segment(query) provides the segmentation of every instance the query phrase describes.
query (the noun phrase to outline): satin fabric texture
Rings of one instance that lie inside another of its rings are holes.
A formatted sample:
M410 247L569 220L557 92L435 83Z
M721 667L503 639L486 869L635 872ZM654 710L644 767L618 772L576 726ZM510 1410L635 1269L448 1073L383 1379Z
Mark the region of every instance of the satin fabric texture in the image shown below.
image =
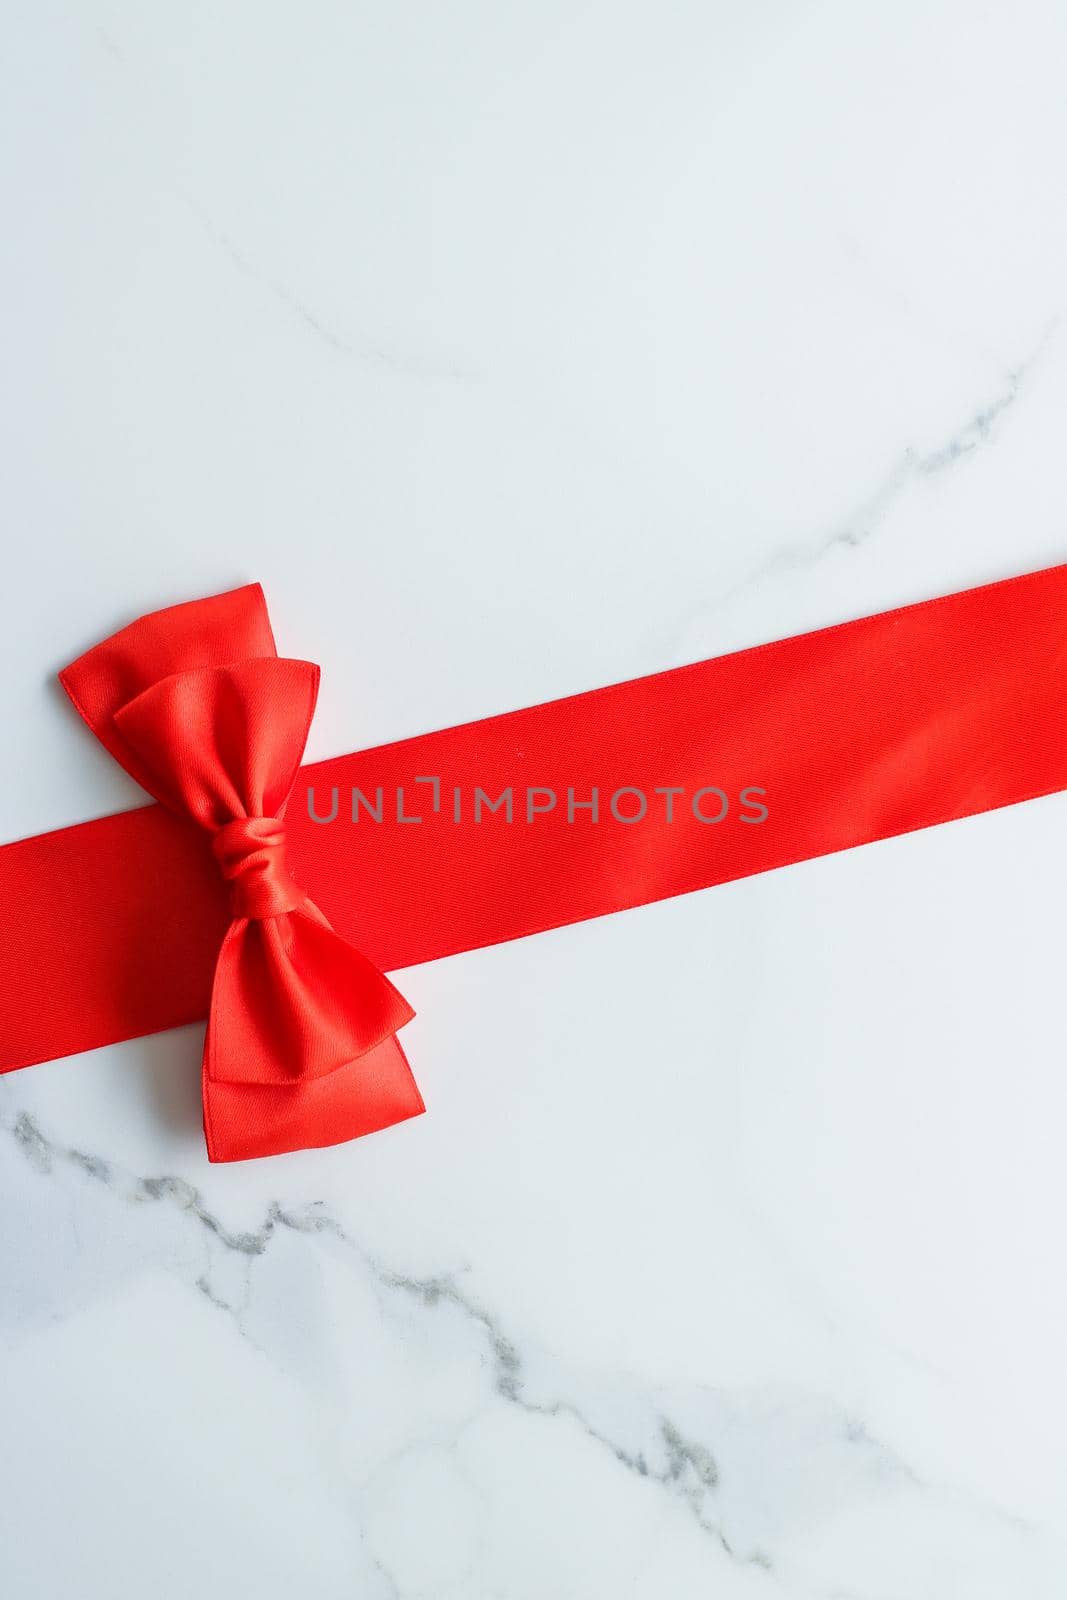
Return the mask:
M320 669L307 661L278 658L261 589L251 586L212 599L179 605L146 616L87 652L59 675L64 688L88 726L121 765L170 812L199 829L226 887L230 917L215 958L202 1063L204 1126L210 1160L222 1162L335 1143L390 1125L424 1109L396 1032L413 1016L411 1007L378 969L338 933L288 870L284 816L315 708ZM165 922L180 888L155 906L160 923Z
M416 1115L424 1107L395 1034L412 1012L382 973L555 928L1067 789L1067 564L573 696L301 767L319 675L308 662L279 660L258 585L144 616L79 659L60 678L91 731L159 803L0 847L0 1070L7 1071L208 1017L203 1066L205 1129L211 1159L230 1160L346 1140ZM700 791L733 797L758 788L767 815L756 825L691 801ZM617 820L609 799L625 789L647 794L646 815ZM471 814L475 789L494 799L512 792L513 813ZM521 802L532 788L542 799L530 817ZM383 801L376 818L352 797ZM659 793L677 791L670 821ZM600 816L582 808L597 790Z

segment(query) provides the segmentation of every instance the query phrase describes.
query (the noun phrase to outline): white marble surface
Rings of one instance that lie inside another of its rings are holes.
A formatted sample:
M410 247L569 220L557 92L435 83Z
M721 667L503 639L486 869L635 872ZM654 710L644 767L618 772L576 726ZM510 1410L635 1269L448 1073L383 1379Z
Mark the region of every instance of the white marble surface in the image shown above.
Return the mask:
M1059 0L721 4L719 0L404 0L400 2L8 0L1 24L4 628L0 837L12 838L138 802L134 787L80 729L51 681L61 662L138 611L260 577L284 648L324 664L315 758L1067 559L1066 11ZM407 1035L430 1115L339 1150L209 1169L197 1122L197 1028L31 1070L0 1082L0 1588L5 1600L289 1600L1062 1600L1067 1593L1064 905L1067 894L1067 799L1062 796L404 975L419 1016Z

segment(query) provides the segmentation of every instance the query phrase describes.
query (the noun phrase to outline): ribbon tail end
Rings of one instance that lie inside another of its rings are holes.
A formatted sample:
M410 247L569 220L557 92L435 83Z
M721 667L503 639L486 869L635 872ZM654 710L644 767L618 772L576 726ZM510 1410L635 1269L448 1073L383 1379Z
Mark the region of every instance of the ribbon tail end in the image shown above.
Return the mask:
M399 1040L390 1037L347 1065L323 1077L284 1084L229 1083L210 1079L205 1071L202 1079L205 1138L209 1162L220 1164L345 1143L422 1114L427 1109Z

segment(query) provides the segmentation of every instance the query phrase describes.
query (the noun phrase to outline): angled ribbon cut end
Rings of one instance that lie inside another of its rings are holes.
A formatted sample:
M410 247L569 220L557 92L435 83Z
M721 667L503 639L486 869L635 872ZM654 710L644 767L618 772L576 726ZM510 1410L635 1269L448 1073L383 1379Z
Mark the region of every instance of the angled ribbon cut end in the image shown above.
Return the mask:
M302 758L317 695L319 669L310 662L278 659L261 588L252 586L152 613L94 647L59 675L82 719L111 753L158 801L207 832L229 893L232 918L218 954L203 1059L204 1129L211 1161L230 1161L343 1142L421 1113L423 1102L395 1033L415 1014L385 976L340 936L289 875L285 865L284 810Z

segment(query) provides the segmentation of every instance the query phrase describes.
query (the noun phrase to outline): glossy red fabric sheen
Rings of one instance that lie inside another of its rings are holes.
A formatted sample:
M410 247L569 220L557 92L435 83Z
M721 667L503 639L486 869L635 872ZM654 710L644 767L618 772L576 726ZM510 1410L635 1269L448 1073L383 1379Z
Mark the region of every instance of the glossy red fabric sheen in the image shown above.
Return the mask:
M63 686L88 725L129 772L170 811L204 829L228 893L231 918L221 940L213 973L202 1069L205 1135L211 1160L232 1160L353 1137L414 1115L424 1107L395 1033L414 1013L383 974L337 933L287 869L283 815L299 766L318 693L319 669L308 662L277 659L261 590L251 587L208 600L172 607L141 619L93 649L60 674ZM176 884L156 909L161 923L182 885Z
M337 1142L416 1114L423 1107L394 1034L411 1013L382 972L624 909L1067 788L1067 565L523 710L299 768L318 675L308 663L278 660L258 585L147 616L89 653L61 676L83 717L114 756L162 803L0 847L0 896L17 913L0 952L0 1071L209 1017L204 1063L205 1126L211 1159L233 1159ZM735 798L744 785L765 788L768 819L743 825L735 809L717 826L698 821L688 801L711 784ZM606 815L615 789L682 787L671 824L658 812L630 825ZM517 814L469 815L475 785L494 798L511 785ZM387 797L382 822L349 820L351 788ZM528 785L556 790L559 804L527 824L522 807ZM339 789L339 818L326 826L309 819L305 791L313 784L320 815ZM569 822L564 796L587 799L598 788L602 820L578 810ZM393 797L402 785L409 813L423 795L420 824L397 821ZM418 776L440 779L440 810L431 810L431 786L413 787Z

